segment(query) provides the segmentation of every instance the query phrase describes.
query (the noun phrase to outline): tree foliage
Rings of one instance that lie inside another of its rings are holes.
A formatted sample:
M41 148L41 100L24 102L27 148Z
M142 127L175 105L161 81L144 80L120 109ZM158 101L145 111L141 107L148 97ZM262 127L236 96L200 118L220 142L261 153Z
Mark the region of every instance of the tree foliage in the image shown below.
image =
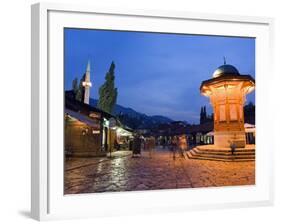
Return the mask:
M73 92L75 95L75 97L78 91L78 81L77 76L72 82L72 88Z
M115 67L115 65L113 61L110 66L109 71L106 73L105 80L104 84L99 88L99 95L98 108L99 108L106 112L111 113L112 113L113 110L116 103L118 92L116 87L115 89L115 81L114 83L115 77L114 73Z
M80 80L79 85L78 87L78 80L76 77L72 82L72 89L75 96L75 99L78 101L83 102L84 92L83 82L85 79L85 73Z

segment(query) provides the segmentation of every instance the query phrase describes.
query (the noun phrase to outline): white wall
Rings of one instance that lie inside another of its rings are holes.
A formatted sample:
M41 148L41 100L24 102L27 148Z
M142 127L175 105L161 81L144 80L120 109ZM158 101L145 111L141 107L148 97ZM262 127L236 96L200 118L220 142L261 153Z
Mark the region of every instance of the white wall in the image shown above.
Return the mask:
M30 4L37 1L7 0L1 1L0 26L0 94L1 98L0 105L1 122L0 127L0 178L0 215L1 223L29 223L34 221L28 218L30 203L30 81ZM276 0L259 1L239 0L228 1L224 0L196 0L192 1L184 0L171 0L167 1L161 0L105 0L101 1L95 0L71 0L58 2L69 2L83 4L96 4L100 6L147 9L180 10L198 12L205 12L276 17L275 36L275 48L276 68L279 64L280 58L281 22L281 8ZM225 223L229 224L236 223L280 223L281 219L280 214L281 208L280 191L276 190L276 202L274 207L206 211L171 214L160 214L138 217L129 217L79 221L79 223L152 223L214 223ZM280 152L276 151L275 155L276 161L276 189L281 189L280 184L281 176L277 170L281 170L281 159ZM274 86L276 94L273 100L281 104L278 98L278 84L277 79L281 78L276 69L276 86ZM270 116L280 116L280 106L268 109ZM277 124L271 131L275 130L276 142L278 133ZM78 223L77 221L58 222L61 223ZM128 205L123 205L125 210ZM281 124L279 118L277 123Z

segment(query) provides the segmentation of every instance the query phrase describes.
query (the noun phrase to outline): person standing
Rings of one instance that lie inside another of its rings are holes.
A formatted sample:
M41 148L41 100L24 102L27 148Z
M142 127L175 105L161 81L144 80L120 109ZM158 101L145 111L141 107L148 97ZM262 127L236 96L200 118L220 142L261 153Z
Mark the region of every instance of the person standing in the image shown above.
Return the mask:
M148 139L149 143L149 157L152 158L154 149L155 147L155 138L153 137L151 137Z
M231 150L231 154L234 155L236 147L236 145L233 141L230 145Z
M140 156L141 154L141 146L142 142L141 138L137 133L134 137L133 144L133 153L132 157Z
M177 136L174 136L172 140L172 146L173 160L177 159L176 158L176 152L178 144L178 141Z

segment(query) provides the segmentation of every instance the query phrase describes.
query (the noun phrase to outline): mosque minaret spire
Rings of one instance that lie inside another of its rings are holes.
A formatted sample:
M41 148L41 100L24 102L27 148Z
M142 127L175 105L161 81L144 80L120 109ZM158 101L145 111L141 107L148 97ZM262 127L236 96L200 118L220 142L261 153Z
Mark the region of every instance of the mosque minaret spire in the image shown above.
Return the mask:
M85 75L85 79L83 83L84 89L85 87L84 94L84 102L85 104L89 104L90 96L90 89L92 85L92 84L90 80L90 61L89 59L87 66Z

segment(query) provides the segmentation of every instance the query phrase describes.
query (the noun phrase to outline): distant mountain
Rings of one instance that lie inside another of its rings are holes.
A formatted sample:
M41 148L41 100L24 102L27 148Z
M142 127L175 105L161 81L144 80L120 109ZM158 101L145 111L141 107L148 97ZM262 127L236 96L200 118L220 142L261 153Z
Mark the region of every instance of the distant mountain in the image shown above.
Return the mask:
M151 129L158 126L160 124L168 123L173 122L173 120L164 116L159 115L149 116L143 113L140 113L136 111L131 108L124 107L118 104L116 104L114 109L113 111L113 115L117 116L123 124L131 128L136 129ZM98 102L98 100L90 98L90 105L96 107Z
M149 116L151 119L159 123L166 123L173 122L173 120L164 116L158 115L152 115L154 116Z

